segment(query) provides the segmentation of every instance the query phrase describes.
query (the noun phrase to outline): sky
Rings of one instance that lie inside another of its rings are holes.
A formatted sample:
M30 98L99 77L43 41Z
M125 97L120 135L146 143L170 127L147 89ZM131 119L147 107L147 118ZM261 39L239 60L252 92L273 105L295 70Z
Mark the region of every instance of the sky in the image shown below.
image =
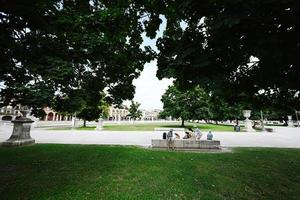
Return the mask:
M155 60L145 64L144 69L141 73L140 77L134 80L133 83L135 85L136 89L135 95L133 100L138 102L141 104L140 108L145 110L162 109L163 105L160 99L168 87L168 86L172 84L172 79L166 79L160 80L156 77L157 65L157 61ZM157 51L157 49L155 46L157 38L162 36L162 34L166 27L166 19L162 16L160 16L163 21L160 26L159 30L155 39L153 40L143 35L143 46L150 46ZM124 105L130 105L130 101L126 101Z
M140 109L146 109L144 110L162 109L163 105L161 101L160 102L161 97L166 90L171 83L172 85L172 80L168 79L158 80L156 76L157 67L156 62L156 60L149 63L147 63L144 67L144 69L141 74L139 78L134 80L133 83L136 87L136 92L134 97L134 101L141 103Z

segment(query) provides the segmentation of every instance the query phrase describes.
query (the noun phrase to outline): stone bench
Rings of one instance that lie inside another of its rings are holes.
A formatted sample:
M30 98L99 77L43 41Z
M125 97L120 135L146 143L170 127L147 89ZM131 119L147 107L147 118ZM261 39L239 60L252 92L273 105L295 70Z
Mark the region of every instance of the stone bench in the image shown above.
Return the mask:
M174 147L178 149L221 149L220 145L220 141L216 140L200 140L182 139L175 139L174 142ZM167 140L159 139L152 139L152 148L167 148Z

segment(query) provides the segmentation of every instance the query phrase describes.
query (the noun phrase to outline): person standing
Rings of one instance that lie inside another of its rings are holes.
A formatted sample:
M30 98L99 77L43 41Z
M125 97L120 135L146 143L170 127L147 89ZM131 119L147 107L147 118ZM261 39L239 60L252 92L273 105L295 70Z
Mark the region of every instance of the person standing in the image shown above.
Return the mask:
M174 144L173 134L174 136L173 131L173 129L169 129L171 130L167 133L167 148L170 149L170 147L173 151L175 149Z
M202 134L199 128L196 128L195 132L196 136L196 139L199 140L201 139L202 135Z

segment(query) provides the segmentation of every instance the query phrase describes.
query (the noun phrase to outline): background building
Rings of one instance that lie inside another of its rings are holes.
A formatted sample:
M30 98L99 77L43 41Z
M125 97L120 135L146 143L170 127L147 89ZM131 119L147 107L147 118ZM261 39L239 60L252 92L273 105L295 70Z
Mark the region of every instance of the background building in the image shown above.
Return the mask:
M72 115L68 115L59 113L55 111L48 107L45 107L44 110L46 114L42 120L47 121L68 121L72 120Z
M30 109L26 106L22 106L19 104L15 106L14 107L10 105L2 107L0 110L0 119L11 120L15 119L16 116L18 116L22 115L22 112L30 113Z
M127 108L116 108L112 106L110 106L109 109L109 113L108 120L115 120L113 121L121 120L125 120L130 118L128 116L129 112Z
M159 113L162 111L158 109L155 109L150 111L144 110L142 110L142 119L145 120L158 120L159 118Z

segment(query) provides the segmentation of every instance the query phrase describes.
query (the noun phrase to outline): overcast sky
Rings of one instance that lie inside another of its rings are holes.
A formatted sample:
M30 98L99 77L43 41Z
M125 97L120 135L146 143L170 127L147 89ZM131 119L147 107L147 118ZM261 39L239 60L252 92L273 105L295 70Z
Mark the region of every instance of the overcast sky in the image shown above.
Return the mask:
M156 65L156 61L152 61L154 62L148 63L146 64L143 71L138 79L134 80L133 84L136 86L136 91L134 99L134 101L141 103L141 109L151 110L154 109L162 109L163 106L161 101L160 100L162 95L170 84L172 83L172 80L168 79L158 80L156 76L157 67Z
M169 85L172 84L172 80L168 79L158 80L156 76L157 67L157 63L156 60L152 61L152 62L145 64L144 69L141 74L139 78L134 80L133 83L136 87L136 92L134 97L134 101L141 103L141 109L151 110L156 109L162 109L163 105L161 101L160 100L162 95L166 90ZM150 46L154 49L157 50L156 46L155 48L156 39L152 40L148 38L145 36L143 36L144 40L143 45L146 46ZM166 25L166 21L164 17L162 17L163 21L163 22L160 26L160 30L158 31L157 36L156 38L160 37L165 29ZM130 103L126 101L125 105L130 105Z

